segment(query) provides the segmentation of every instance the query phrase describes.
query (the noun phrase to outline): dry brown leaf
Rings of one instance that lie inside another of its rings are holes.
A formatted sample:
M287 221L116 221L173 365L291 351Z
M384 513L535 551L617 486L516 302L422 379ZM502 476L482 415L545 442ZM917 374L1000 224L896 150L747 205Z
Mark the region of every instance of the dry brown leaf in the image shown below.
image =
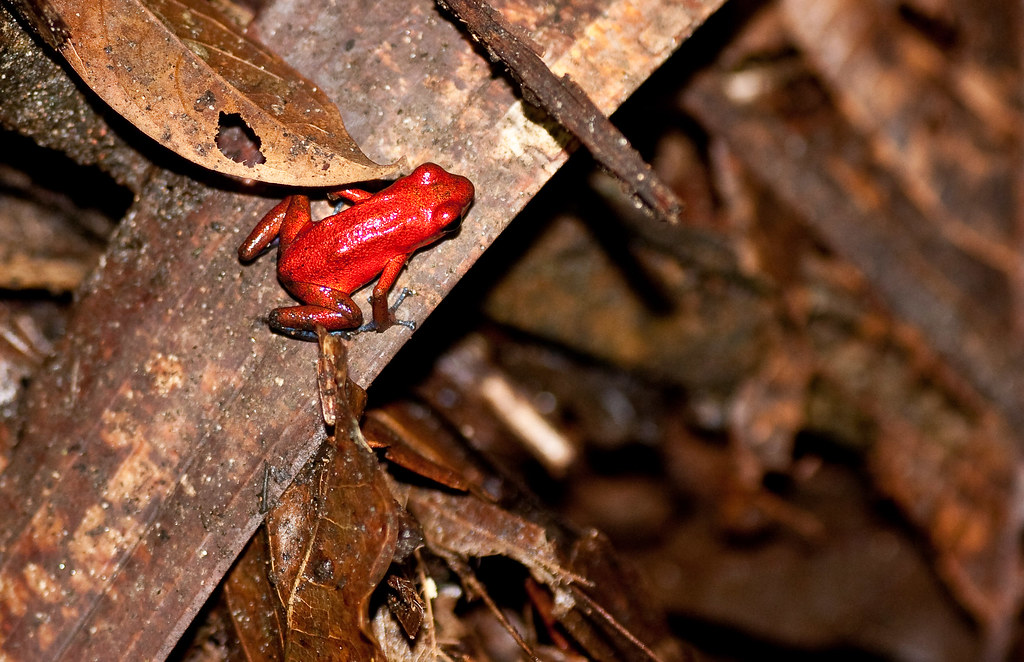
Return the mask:
M1019 550L1023 518L1019 506L1022 489L1018 460L1003 441L1009 436L1005 422L990 414L982 417L961 435L953 435L947 423L944 436L926 434L894 417L880 420L880 434L869 458L871 470L880 490L895 501L913 523L923 529L934 549L936 569L962 606L984 627L991 650L1004 650L1020 607L1024 588Z
M18 1L15 6L65 58L91 89L115 110L149 136L186 159L224 174L271 183L295 186L330 186L385 177L397 171L399 164L378 165L364 155L346 131L339 110L319 88L292 69L280 57L247 37L234 23L200 0L102 0L93 4L63 0Z
M345 352L340 340L321 333L321 355L318 371L325 401L331 400L337 432L281 496L281 502L268 513L265 525L267 544L253 543L228 579L228 598L236 630L248 654L258 659L274 659L275 652L290 660L376 660L384 659L371 631L368 612L369 599L395 556L399 525L396 506L375 457L362 437L350 400L347 373ZM277 614L277 618L267 614L268 604ZM270 583L252 577L262 573Z
M391 405L379 408L367 413L362 431L372 448L385 448L385 458L391 462L418 475L455 490L468 491L476 487L453 467L450 458L428 455L437 449L430 445L432 440L420 421L412 417L408 407Z
M250 542L228 575L224 584L224 594L232 624L244 657L250 662L269 662L284 659L283 641L280 635L283 629L272 588L269 584L267 569L269 563L265 538L258 534Z
M585 580L562 567L557 549L542 526L529 521L494 504L485 502L472 495L452 494L415 487L409 490L407 507L422 526L428 547L439 554L448 554L463 558L480 558L490 556L504 556L517 561L529 569L533 577L539 582L557 590ZM567 604L572 601L566 596Z

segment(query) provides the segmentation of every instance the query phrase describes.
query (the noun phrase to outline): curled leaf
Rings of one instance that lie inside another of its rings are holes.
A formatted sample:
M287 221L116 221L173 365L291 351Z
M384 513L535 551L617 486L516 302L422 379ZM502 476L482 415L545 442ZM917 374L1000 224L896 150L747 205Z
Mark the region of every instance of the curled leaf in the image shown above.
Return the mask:
M186 159L224 174L276 184L325 187L385 177L398 170L398 164L378 165L364 155L346 131L339 110L321 90L288 66L281 58L247 37L243 31L209 4L198 0L104 0L88 3L65 0L18 0L14 5L53 47L60 51L83 80L103 100L143 132Z

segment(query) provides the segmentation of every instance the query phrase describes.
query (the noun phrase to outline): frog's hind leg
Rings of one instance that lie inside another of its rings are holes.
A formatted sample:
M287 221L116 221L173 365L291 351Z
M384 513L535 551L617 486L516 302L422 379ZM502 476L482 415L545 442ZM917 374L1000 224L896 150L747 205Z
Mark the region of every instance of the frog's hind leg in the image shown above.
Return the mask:
M306 283L291 283L287 289L306 304L274 309L268 316L268 322L272 329L285 335L315 340L315 334L310 337L308 332L313 332L318 324L331 332L350 330L358 328L363 320L362 312L349 295L325 286Z
M264 216L239 248L239 258L247 262L255 259L272 244L275 239L279 239L281 246L288 246L302 228L311 223L309 200L305 195L293 195L286 198L279 203Z
M288 203L278 235L281 247L287 247L301 231L312 223L309 198L304 195L293 195L286 199Z

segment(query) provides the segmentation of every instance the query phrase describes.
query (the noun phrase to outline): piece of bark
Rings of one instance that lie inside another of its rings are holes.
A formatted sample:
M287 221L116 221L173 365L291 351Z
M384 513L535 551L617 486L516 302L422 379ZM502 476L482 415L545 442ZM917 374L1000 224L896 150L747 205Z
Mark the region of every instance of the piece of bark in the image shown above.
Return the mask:
M0 87L4 101L0 106L0 127L31 137L40 146L57 150L80 164L93 165L108 173L116 181L136 192L142 187L153 168L152 162L128 141L141 137L128 124L112 113L106 117L97 112L95 99L84 94L64 69L53 51L41 47L37 40L20 26L5 4L0 3Z
M175 175L161 174L146 185L95 274L87 280L57 357L32 385L22 433L0 485L0 653L14 659L150 659L165 656L262 519L261 496L272 502L323 439L316 406L313 346L272 335L262 320L269 308L287 299L268 263L244 267L235 260L236 245L271 203L252 196L215 190ZM301 71L314 73L332 99L351 94L345 125L369 154L407 153L415 161L433 159L474 180L479 194L459 236L414 259L398 284L412 286L421 294L403 306L404 316L421 321L567 156L546 130L530 121L506 80L493 78L490 67L455 28L422 3L391 4L387 13L367 1L338 12L332 5L280 1L270 5L250 28ZM550 52L599 103L611 107L623 100L720 2L686 5L650 2L667 11L649 24L629 20L624 2L597 3L567 42ZM350 367L357 381L369 383L409 336L402 328L385 334L360 336L353 344ZM577 52L616 52L625 43L631 56L609 76L575 71ZM608 38L595 41L587 30L609 31ZM272 477L264 494L264 466Z
M72 197L32 185L30 176L14 169L0 166L0 191L6 191L0 197L0 235L5 239L0 245L0 290L45 290L55 294L74 291L95 265L104 248L104 240L112 230L110 219L95 209L83 209L75 204Z

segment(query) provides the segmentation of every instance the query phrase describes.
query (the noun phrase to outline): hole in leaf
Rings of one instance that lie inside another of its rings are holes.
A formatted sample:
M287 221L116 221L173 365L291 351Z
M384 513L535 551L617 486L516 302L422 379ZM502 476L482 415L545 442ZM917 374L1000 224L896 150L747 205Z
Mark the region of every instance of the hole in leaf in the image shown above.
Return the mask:
M236 162L241 163L249 167L263 163L267 160L261 150L261 139L243 119L239 113L228 114L221 111L218 122L218 132L215 141L220 151L227 157Z

